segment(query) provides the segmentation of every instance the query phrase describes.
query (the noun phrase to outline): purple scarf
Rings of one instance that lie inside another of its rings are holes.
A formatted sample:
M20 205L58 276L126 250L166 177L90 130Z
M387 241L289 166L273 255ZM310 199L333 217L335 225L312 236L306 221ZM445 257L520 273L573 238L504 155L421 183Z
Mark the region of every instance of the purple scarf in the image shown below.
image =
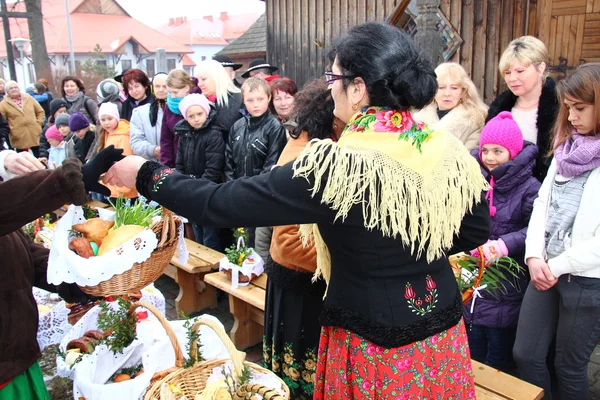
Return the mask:
M575 177L585 172L596 168L600 166L600 136L582 135L574 133L572 139L562 144L556 149L554 154L557 164L558 172L565 177Z

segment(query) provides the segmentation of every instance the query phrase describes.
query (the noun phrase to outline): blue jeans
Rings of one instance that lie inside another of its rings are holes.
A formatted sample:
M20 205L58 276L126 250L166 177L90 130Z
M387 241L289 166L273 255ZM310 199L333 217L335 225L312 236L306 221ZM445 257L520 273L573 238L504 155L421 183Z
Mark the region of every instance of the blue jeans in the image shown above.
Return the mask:
M490 328L479 325L472 325L467 328L467 333L471 355L473 359L500 370L507 371L514 367L514 361L512 355L513 347L515 339L516 328Z
M220 238L220 228L215 228L203 227L196 224L192 224L193 230L196 237L196 242L217 251L222 251L221 247Z

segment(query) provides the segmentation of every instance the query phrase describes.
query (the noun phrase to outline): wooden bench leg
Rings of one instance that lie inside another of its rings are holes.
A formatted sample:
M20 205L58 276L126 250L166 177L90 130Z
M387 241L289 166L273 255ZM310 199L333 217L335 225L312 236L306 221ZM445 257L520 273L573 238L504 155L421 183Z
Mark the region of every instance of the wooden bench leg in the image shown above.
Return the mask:
M182 311L188 315L206 308L217 308L217 296L216 289L210 285L206 285L203 280L205 273L191 274L181 269L177 268L175 281L179 284L179 293L176 299L176 309L178 314Z
M239 299L232 295L229 295L230 312L234 315L234 324L230 334L230 336L237 349L242 350L262 342L263 338L263 326L253 320L253 306Z

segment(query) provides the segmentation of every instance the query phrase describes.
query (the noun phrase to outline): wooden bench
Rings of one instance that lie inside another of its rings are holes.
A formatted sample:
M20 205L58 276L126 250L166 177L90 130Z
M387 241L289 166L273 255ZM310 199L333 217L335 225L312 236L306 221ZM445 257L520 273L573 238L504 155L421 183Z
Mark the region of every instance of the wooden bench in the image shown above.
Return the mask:
M230 334L231 339L238 349L242 350L262 342L263 338L263 333L265 300L267 277L264 273L259 277L246 286L241 286L236 289L232 289L231 284L231 280L222 272L216 272L203 276L206 283L229 293L229 301L230 311L233 315L234 319L234 324Z
M229 293L230 312L234 315L234 324L230 334L231 339L238 349L242 350L259 343L263 340L264 313L265 305L266 283L267 277L263 274L247 286L232 289L231 282L222 271L205 275L204 280L209 284ZM477 400L540 400L543 396L542 389L493 368L472 360L472 367L475 378L475 391Z
M476 361L472 359L472 367L475 378L475 391L477 400L538 400L543 398L543 389L526 382Z
M217 294L215 288L204 283L204 276L218 268L220 259L224 257L225 255L188 239L184 239L189 253L188 261L184 264L180 264L178 258L180 252L176 252L171 261L171 263L163 273L175 280L179 287L179 293L176 299L176 310L179 315L181 311L187 315L201 310L205 308L213 308L217 307Z

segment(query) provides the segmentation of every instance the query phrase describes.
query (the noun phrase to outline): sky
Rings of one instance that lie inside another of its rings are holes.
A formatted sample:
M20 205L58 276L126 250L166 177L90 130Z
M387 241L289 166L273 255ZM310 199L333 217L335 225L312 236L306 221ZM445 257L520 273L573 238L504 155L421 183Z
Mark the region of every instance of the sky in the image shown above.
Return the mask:
M265 2L258 0L117 0L120 5L134 18L150 26L155 27L162 24L167 23L170 17L178 17L199 18L209 15L217 16L222 12L226 11L230 14L255 13L263 13L265 10Z

